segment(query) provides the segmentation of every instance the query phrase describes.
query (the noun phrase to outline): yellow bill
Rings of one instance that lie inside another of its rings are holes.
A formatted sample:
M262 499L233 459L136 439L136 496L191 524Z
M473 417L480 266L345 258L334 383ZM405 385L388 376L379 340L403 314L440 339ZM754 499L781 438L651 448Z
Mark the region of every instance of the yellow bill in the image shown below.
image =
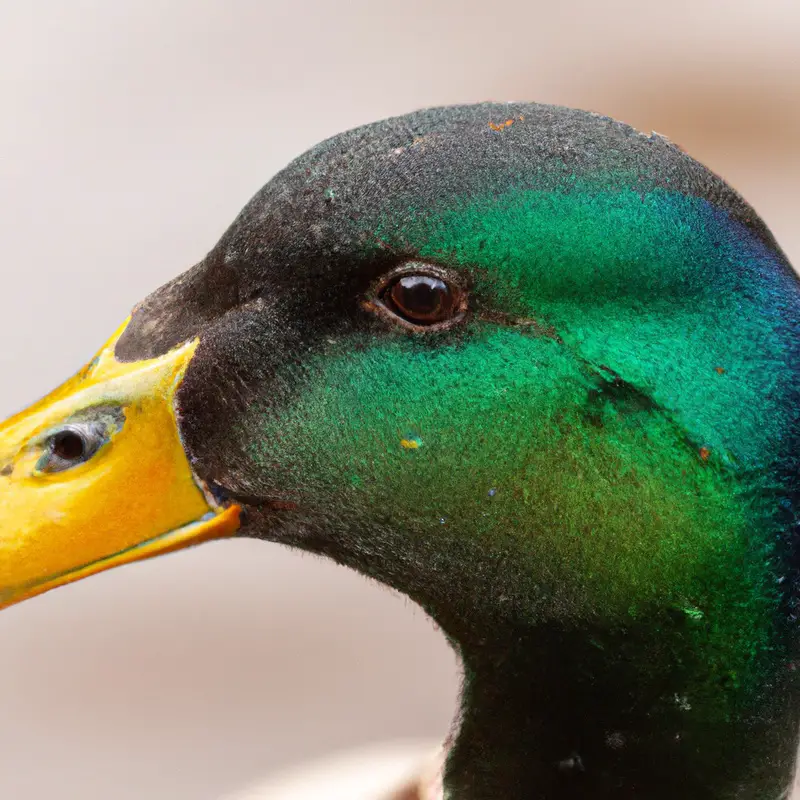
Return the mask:
M0 608L100 571L234 533L239 526L239 506L220 507L196 481L181 441L175 410L175 394L198 345L195 340L152 360L124 364L114 358L114 348L125 324L85 369L38 403L0 425Z

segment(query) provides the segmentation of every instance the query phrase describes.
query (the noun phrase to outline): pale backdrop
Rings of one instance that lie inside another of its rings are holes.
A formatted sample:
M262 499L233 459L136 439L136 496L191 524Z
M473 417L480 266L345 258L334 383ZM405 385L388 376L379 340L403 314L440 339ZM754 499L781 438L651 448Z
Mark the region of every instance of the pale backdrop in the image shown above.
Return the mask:
M143 295L202 257L250 195L293 155L341 129L426 105L490 99L538 100L592 108L665 133L729 178L759 208L794 261L800 263L800 102L800 10L795 2L551 3L459 0L253 2L226 0L1 0L0 16L0 417L19 409L83 364ZM0 613L0 799L214 800L286 765L337 749L389 739L443 735L452 713L458 678L455 662L430 623L403 599L327 563L260 543L228 542L108 573Z

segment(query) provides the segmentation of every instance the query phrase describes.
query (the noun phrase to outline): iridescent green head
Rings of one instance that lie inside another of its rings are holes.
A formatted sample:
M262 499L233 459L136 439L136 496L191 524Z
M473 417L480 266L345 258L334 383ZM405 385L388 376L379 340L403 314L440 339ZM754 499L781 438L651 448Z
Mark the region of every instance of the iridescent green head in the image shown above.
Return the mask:
M727 185L662 137L644 135L606 117L547 106L487 104L422 112L344 133L304 154L263 188L204 261L142 303L115 349L123 362L154 358L197 336L200 342L178 393L179 425L194 471L221 503L236 501L246 509L242 533L321 552L409 595L432 615L463 656L466 681L461 733L449 763L448 784L461 797L774 798L790 781L800 709L795 663L798 649L798 467L800 424L800 285L781 251L754 211Z

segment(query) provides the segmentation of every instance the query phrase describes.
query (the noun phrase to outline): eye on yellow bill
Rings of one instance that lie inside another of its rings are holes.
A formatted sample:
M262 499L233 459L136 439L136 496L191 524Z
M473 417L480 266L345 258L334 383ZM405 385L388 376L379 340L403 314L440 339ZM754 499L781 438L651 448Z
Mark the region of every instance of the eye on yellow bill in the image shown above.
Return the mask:
M175 409L175 395L199 342L187 343L158 358L130 363L118 362L113 351L127 321L86 368L44 399L0 425L0 608L112 567L148 558L204 541L232 535L239 527L239 506L220 507L195 479L181 441Z

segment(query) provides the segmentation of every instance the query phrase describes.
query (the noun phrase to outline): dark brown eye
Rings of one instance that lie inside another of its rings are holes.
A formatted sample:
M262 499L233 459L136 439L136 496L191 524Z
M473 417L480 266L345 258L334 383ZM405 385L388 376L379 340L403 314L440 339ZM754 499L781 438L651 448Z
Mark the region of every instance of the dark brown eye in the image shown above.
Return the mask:
M430 327L442 325L460 316L464 309L465 301L463 290L444 276L410 271L392 279L379 294L379 298L384 308L396 318L406 323L419 327Z

